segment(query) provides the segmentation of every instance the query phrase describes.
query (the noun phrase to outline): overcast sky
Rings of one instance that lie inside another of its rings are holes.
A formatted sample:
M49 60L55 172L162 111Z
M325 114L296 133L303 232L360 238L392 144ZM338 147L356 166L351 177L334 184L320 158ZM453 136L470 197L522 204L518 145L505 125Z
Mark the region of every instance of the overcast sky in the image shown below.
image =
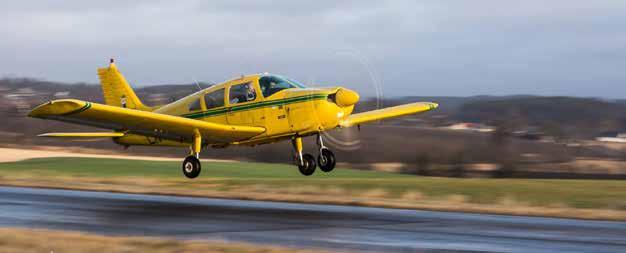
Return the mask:
M109 58L114 57L125 76L136 86L171 83L190 83L194 80L218 82L243 74L266 72L278 73L318 86L340 85L352 88L366 95L373 95L379 86L385 96L412 95L446 95L450 96L524 94L588 96L626 98L626 0L543 0L507 1L503 0L347 1L241 1L192 0L164 1L94 1L74 0L52 1L0 1L0 76L37 78L54 81L97 83L96 68L107 64Z

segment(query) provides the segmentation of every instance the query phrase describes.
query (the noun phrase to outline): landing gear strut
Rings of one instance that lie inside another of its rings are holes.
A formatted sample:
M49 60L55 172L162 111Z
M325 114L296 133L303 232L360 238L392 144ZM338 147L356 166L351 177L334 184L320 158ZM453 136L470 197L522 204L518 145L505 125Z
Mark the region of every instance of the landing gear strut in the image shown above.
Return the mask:
M322 171L326 172L330 172L331 171L335 168L336 162L335 156L331 150L324 146L322 138L321 133L317 135L317 143L319 147L319 154L317 159L318 163L318 165Z
M191 148L191 154L185 158L182 165L182 169L183 173L186 177L191 179L195 178L200 174L201 170L201 164L199 159L199 155L201 148L201 136L197 131L194 135L194 142Z
M302 154L302 141L301 137L294 137L292 140L292 144L296 153L296 163L298 167L301 174L307 176L312 175L315 171L316 167L316 163L315 159L312 155L308 154Z

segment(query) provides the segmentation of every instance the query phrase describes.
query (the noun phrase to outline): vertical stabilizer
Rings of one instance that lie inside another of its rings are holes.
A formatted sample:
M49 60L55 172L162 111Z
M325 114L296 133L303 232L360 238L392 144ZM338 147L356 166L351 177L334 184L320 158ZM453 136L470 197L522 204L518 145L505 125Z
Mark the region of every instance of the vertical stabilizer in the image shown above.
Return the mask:
M118 70L112 58L108 67L98 69L98 75L100 79L105 104L108 105L147 111L151 111L151 108L144 105L139 99L122 74Z

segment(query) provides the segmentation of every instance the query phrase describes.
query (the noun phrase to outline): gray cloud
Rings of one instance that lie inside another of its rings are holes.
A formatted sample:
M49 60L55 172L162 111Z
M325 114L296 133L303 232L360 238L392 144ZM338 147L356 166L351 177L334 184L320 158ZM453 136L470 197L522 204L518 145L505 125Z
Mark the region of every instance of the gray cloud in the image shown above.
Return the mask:
M245 73L274 72L321 85L345 85L369 95L373 94L373 83L381 83L386 95L464 95L534 93L546 95L625 97L626 63L626 1L574 1L570 0L536 1L508 1L494 0L472 1L449 0L403 1L322 1L299 3L295 1L255 1L251 3L232 1L112 1L98 2L70 0L66 1L0 1L0 56L0 75L28 76L52 80L79 82L97 82L94 68L105 65L108 57L115 57L126 76L137 85L190 82L194 79L218 82Z

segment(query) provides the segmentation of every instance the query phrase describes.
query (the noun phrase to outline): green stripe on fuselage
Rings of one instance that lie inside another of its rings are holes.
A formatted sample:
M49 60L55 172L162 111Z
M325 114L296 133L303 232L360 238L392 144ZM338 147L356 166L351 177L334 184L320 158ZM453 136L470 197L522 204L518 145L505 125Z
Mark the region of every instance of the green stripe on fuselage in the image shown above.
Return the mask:
M326 99L327 95L325 94L317 94L313 95L309 95L296 97L277 100L272 100L253 103L230 107L230 112L235 112L256 109L271 106L283 105L302 102L311 101L321 99ZM182 115L183 117L195 119L200 118L209 117L218 115L223 114L229 111L229 108L221 108L209 110L202 112L187 114Z

